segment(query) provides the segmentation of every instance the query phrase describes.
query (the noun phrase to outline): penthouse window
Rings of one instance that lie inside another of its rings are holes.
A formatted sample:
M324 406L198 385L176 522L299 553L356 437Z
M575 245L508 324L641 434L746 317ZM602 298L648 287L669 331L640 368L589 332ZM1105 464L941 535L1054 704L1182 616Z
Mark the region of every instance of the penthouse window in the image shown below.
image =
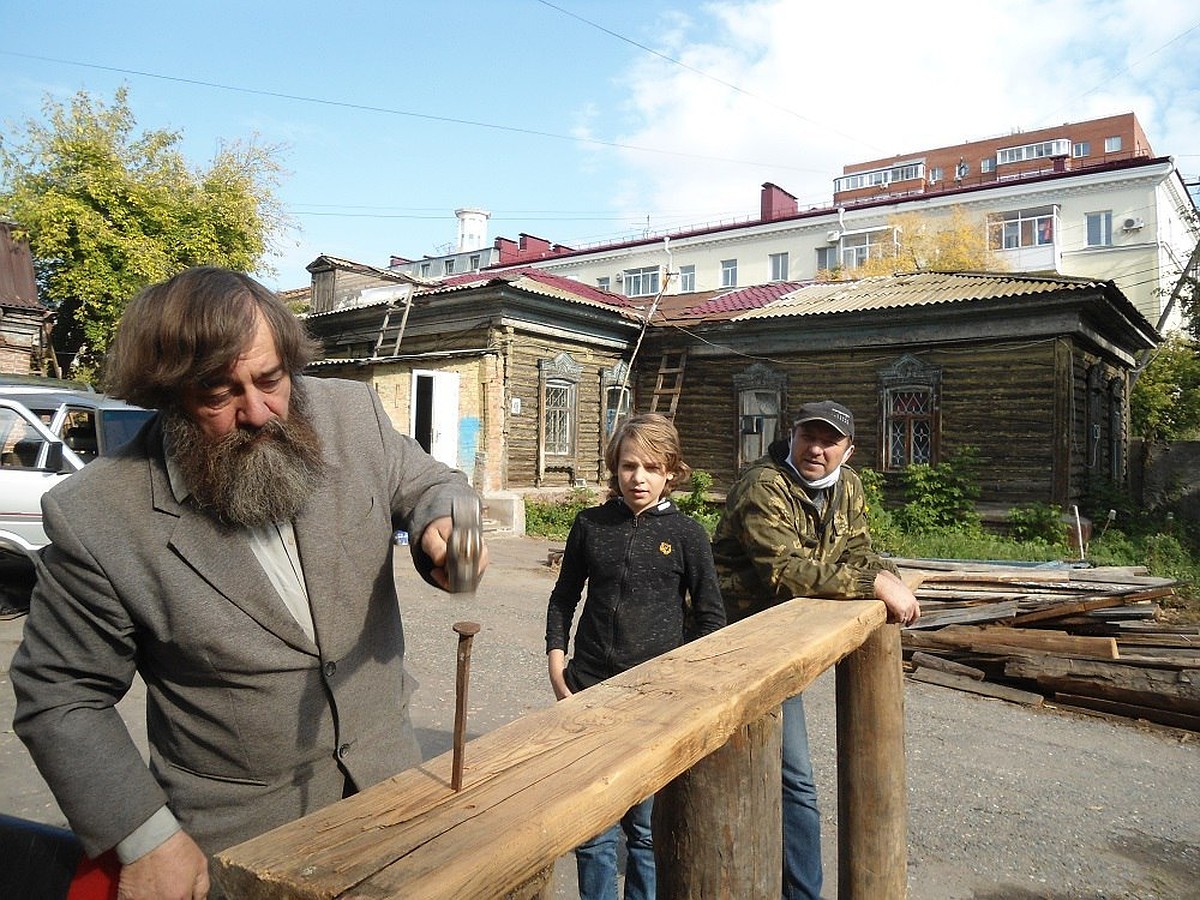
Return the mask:
M997 161L1000 165L1009 164L1058 156L1067 156L1071 150L1071 143L1069 139L1057 139L998 150Z
M874 187L885 187L894 182L917 180L923 180L925 176L924 162L913 162L896 166L842 176L834 180L834 191L839 192Z

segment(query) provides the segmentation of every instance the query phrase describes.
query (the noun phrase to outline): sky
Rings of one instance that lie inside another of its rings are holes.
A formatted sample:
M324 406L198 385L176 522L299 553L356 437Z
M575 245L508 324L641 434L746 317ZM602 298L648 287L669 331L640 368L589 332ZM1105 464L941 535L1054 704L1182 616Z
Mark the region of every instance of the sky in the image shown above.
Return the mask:
M318 4L302 0L174 2L0 0L0 138L11 142L50 98L63 103L82 90L107 103L123 84L140 129L176 129L189 164L206 168L222 144L253 142L273 149L284 170L276 190L290 222L257 275L276 290L307 286L306 265L323 253L384 268L392 255L413 259L454 250L458 207L490 210L488 240L527 233L573 247L758 216L760 186L769 180L797 196L801 209L830 205L834 178L850 163L1127 112L1136 114L1156 154L1173 156L1187 181L1200 180L1200 12L1193 0L1012 0L984 5L937 0L905 5L865 0L849 5L789 0L711 3L682 0L368 0Z

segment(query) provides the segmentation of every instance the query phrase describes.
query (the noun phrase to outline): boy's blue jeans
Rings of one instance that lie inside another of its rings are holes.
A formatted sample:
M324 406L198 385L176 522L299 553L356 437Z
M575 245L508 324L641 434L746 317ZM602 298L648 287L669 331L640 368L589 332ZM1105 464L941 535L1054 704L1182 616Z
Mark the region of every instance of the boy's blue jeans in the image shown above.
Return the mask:
M823 879L820 839L820 819L801 694L782 703L782 767L783 899L788 900L819 900Z
M575 849L580 900L617 900L617 845L622 829L625 833L627 851L624 900L654 900L656 891L655 863L651 828L652 796L627 811L618 823Z

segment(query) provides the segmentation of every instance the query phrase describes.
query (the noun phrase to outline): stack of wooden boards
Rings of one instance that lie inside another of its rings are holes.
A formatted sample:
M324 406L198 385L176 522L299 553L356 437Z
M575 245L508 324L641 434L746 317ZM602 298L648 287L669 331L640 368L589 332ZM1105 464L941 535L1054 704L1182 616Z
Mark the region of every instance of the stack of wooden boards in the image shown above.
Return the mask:
M1032 567L982 563L897 559L906 581L914 587L923 611L919 623L902 631L905 665L912 678L1018 702L1088 710L1200 732L1200 626L1161 623L1159 601L1174 595L1174 580L1150 577L1139 568Z

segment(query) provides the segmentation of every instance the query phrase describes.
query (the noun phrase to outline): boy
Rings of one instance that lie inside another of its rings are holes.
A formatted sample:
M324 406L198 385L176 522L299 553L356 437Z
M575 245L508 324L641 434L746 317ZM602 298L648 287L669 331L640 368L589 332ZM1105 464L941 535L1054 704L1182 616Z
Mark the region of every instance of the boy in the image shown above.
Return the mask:
M682 459L678 434L672 423L662 415L651 413L630 417L616 429L606 448L610 500L579 513L568 536L560 573L548 605L546 641L550 682L560 700L725 625L725 615L708 536L701 524L681 513L668 497L675 485L686 479L691 470ZM616 900L616 844L623 828L627 842L625 900L655 897L655 875L651 824L652 796L629 810L618 823L576 849L580 900ZM568 665L566 657L570 627L586 581L589 587L574 640L574 654Z

